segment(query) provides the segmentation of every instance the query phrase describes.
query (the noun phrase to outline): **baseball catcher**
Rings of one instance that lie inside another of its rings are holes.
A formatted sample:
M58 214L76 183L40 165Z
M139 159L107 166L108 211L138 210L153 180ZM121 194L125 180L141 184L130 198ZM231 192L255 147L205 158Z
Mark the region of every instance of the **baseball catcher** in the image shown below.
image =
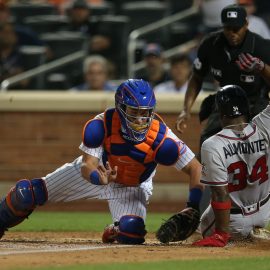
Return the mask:
M48 201L52 202L69 201L84 199L99 199L108 201L113 223L106 227L102 236L102 242L107 243L117 242L123 244L144 244L146 234L145 221L147 214L147 205L152 193L154 176L158 165L173 166L187 174L189 178L190 189L194 197L191 201L199 203L202 194L203 186L200 182L201 170L201 165L189 147L175 135L172 131L155 113L156 101L154 91L148 82L141 79L129 79L120 84L115 93L115 107L106 109L103 113L99 114L94 118L88 120L83 129L82 142L80 146L82 154L72 162L63 165L54 171L43 177L29 180L25 179L18 181L0 203L0 239L7 229L20 223L32 213L37 205L43 205Z

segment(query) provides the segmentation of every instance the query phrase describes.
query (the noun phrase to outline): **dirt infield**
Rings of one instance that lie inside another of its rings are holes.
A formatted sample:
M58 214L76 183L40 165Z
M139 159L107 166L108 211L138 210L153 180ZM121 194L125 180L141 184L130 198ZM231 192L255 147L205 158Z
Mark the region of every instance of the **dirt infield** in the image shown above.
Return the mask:
M166 245L159 244L154 238L153 234L148 235L146 243L140 246L125 246L117 244L105 245L100 242L100 233L78 233L74 232L64 233L50 233L46 232L38 233L28 233L8 232L0 242L0 260L1 270L5 270L22 266L32 269L42 266L60 266L76 264L95 264L106 263L129 262L136 262L168 260L214 258L250 257L269 256L270 242L265 241L236 244L231 244L225 248L199 248L190 246L190 243L181 243Z

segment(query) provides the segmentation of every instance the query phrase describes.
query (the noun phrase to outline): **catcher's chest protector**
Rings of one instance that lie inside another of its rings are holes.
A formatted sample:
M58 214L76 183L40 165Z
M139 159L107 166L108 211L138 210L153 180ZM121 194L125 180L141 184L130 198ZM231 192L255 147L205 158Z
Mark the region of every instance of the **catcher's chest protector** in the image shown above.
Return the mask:
M117 112L114 109L106 110L104 119L106 132L104 144L104 148L106 152L107 159L112 167L118 166L117 180L114 181L128 186L135 186L144 181L149 177L156 167L155 157L156 151L165 138L167 129L165 125L157 120L153 120L144 142L135 145L124 140L120 134L121 126L120 119Z

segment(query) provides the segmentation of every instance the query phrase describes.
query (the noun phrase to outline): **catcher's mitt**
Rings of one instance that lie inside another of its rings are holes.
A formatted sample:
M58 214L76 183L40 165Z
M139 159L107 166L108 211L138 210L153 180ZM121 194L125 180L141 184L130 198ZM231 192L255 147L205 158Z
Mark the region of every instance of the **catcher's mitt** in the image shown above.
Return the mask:
M200 220L200 216L199 211L193 208L190 207L185 209L180 212L175 214L172 216L161 225L156 234L156 237L160 242L165 243L185 240L186 239L196 230L199 224Z

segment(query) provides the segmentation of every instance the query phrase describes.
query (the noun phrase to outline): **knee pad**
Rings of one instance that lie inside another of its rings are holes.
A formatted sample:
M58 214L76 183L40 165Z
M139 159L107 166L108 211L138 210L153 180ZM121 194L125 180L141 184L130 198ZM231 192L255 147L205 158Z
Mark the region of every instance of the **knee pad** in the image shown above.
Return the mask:
M145 240L144 236L146 235L147 231L145 230L145 226L144 221L141 217L133 215L125 215L120 218L118 226L119 227L119 231L117 235L116 239L119 243L126 244L141 244L145 242Z
M25 212L31 211L38 205L43 205L47 200L47 190L44 182L42 179L38 179L28 180L24 179L19 181L18 181L15 186L9 193L7 197L7 203L8 205L14 213L16 215L20 216L24 215Z
M40 206L44 204L48 199L48 194L46 186L44 180L40 179L32 179L31 181L33 193L34 195L35 205L39 205Z
M19 217L26 217L31 214L34 209L37 205L42 205L46 202L48 197L47 193L47 189L43 180L41 179L36 179L30 180L24 179L17 182L15 186L11 189L6 198L6 202L7 206L13 214L14 216Z
M28 180L24 179L17 182L15 186L10 191L6 197L0 203L0 229L4 229L12 227L20 223L31 214L34 209L37 205L43 205L47 200L47 191L45 183L42 179L38 179Z

